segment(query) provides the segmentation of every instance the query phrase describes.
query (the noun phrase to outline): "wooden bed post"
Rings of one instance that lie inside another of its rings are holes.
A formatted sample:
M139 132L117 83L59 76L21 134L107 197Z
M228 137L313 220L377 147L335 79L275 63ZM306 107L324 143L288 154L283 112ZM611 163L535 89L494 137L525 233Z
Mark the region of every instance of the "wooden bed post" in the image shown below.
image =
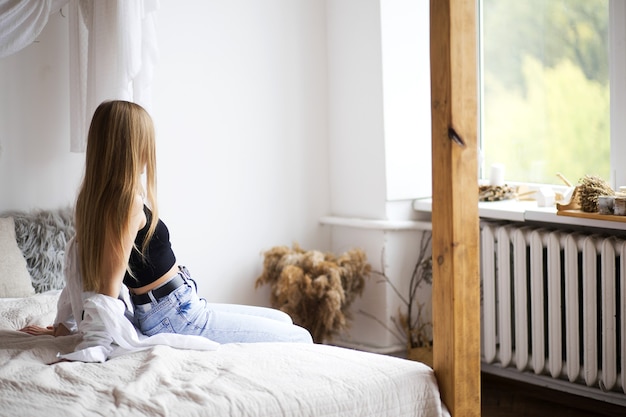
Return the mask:
M480 416L480 307L479 238L477 163L477 101L476 0L430 0L432 140L433 200L432 208L434 365L443 400L453 416Z

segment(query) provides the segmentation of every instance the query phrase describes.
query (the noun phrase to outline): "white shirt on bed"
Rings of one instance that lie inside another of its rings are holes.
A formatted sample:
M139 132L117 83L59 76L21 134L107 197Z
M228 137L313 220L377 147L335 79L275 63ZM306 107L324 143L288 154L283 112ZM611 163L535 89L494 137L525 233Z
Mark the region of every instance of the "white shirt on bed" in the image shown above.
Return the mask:
M166 345L183 349L206 350L216 350L219 344L203 337L198 336L163 333L148 337L142 334L125 316L126 304L122 299L117 299L101 294L83 291L82 280L77 255L76 244L72 238L66 248L64 272L65 272L66 285L61 294L58 303L55 325L64 324L71 332L81 332L83 341L77 345L74 352L66 354L57 354L59 358L75 361L90 362L104 362L109 358L130 352L145 349L155 345ZM124 299L130 304L128 289L123 287L121 293Z

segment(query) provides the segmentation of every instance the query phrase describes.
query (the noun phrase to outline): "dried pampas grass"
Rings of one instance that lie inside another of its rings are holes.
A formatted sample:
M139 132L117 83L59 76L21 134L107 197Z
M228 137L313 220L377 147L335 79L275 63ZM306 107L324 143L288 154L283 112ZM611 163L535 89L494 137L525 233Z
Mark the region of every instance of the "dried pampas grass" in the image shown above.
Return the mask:
M603 195L610 196L616 195L615 193L608 183L598 176L589 175L585 175L579 182L578 186L581 209L583 212L594 213L598 211L598 197Z
M366 278L371 272L371 266L367 261L365 253L359 249L351 250L336 258L333 254L313 250L305 251L295 243L292 248L285 246L275 247L264 253L264 269L262 275L257 278L256 287L268 283L271 287L271 305L289 314L295 323L309 330L316 344L331 339L336 333L349 327L351 316L349 308L354 299L362 294Z

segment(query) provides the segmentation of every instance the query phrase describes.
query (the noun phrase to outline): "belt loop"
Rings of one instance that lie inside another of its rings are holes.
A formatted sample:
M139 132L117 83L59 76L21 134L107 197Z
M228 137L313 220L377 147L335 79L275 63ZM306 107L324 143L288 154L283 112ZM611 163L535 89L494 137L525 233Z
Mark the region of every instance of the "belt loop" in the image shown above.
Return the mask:
M186 266L180 265L179 266L179 273L182 277L187 279L190 278L191 278L191 276Z
M151 291L153 290L149 291L147 292L149 293L147 293L151 301L151 303L157 303L156 297L155 299L153 292Z

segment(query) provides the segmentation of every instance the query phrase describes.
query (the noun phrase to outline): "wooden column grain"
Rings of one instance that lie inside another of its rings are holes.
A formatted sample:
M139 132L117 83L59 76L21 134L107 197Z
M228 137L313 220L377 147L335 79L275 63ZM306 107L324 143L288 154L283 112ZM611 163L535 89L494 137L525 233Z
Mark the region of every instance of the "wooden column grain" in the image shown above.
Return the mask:
M476 0L430 0L432 141L433 199L432 213L434 365L443 400L453 416L480 416L480 301L478 187L477 174L477 120L478 114L477 103ZM451 140L452 129L464 144Z

